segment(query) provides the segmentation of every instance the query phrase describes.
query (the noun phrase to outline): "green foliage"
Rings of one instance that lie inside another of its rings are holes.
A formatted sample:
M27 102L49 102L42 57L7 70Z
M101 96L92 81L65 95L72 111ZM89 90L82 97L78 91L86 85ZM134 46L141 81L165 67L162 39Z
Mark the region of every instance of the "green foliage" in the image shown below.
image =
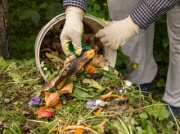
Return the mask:
M119 48L117 52L117 57L116 64L115 68L123 74L125 75L127 71L126 69L126 65L129 64L131 60L130 57L122 53L121 48Z
M8 60L4 60L1 56L0 59L0 110L1 108L0 117L0 127L1 125L0 133L7 134L21 134L22 132L22 125L26 125L24 124L27 120L27 119L22 113L32 106L27 106L28 104L30 95L34 93L37 88L38 83L41 82L41 77L35 66L35 61L34 59L26 60L12 60L14 59ZM11 125L6 125L4 126L4 130L2 129L3 123L4 122ZM34 108L30 108L34 110L36 109Z
M156 85L158 88L165 87L165 83L164 79L160 78L162 79L158 79L160 80L156 83Z
M157 119L161 121L164 119L168 118L169 114L167 110L166 109L166 105L163 104L159 102L154 102L152 106L146 108L146 112L151 116L152 116L156 119Z
M166 15L162 16L156 21L155 26L155 30L154 47L154 57L157 63L158 67L158 72L156 78L155 84L155 88L159 88L164 89L165 85L166 78L167 74L168 65L169 61L169 42L167 29L166 22Z
M154 56L156 61L159 62L168 63L169 59L169 47L168 49L169 43L168 36L167 32L166 23L165 19L166 21L166 16L163 16L156 21L155 30L154 46Z
M103 112L98 116L94 116L95 109L87 109L86 102L78 101L78 99L72 100L67 100L73 96L69 95L61 96L63 104L69 104L62 108L63 109L58 109L55 118L50 119L38 119L36 111L40 106L44 105L44 99L42 95L42 100L39 106L30 105L29 101L31 96L42 88L43 83L41 82L41 78L35 66L35 59L27 60L5 60L0 56L0 71L2 72L0 75L0 108L2 109L0 115L0 123L5 123L3 130L3 134L17 134L29 132L40 133L50 133L57 126L61 126L59 121L67 120L66 124L70 123L75 124L80 120L88 121L85 123L94 125L93 123L97 122L97 128L92 128L99 132L106 130L106 128L111 131L111 129L116 130L119 134L123 133L127 133L131 134L135 133L140 134L154 134L163 132L164 134L175 133L178 125L171 121L167 120L169 115L166 109L166 104L160 102L156 102L150 97L142 96L141 91L137 90L131 90L131 88L134 89L133 86L127 88L128 92L124 93L123 96L127 99L123 100L114 99L110 100L106 99L106 107L103 107ZM99 97L106 94L117 92L117 90L110 90L106 88L106 92L102 92L99 90L93 90L91 86L80 83L81 79L76 78L78 79L73 78L75 90L80 89L85 92L77 92L78 97L82 97L89 98L95 94ZM108 79L103 80L95 80L101 85L108 87L106 84L112 82L114 87L117 79L113 79L115 78L109 76L114 74L106 71ZM116 111L112 106L116 106L120 108ZM102 128L104 125L108 126L104 129ZM106 121L107 121L107 124L100 123ZM121 84L122 83L121 79L118 79ZM4 101L8 99L10 102ZM112 88L112 86L108 88ZM83 93L87 93L87 95ZM105 109L107 108L107 112Z
M88 0L88 4L87 13L88 13L99 18L108 20L109 19L108 12L108 8L106 2L106 0Z
M63 12L64 12L64 7L60 4L59 0L49 1L45 1L41 0L37 1L33 0L32 1L20 0L12 0L10 1L9 2L9 11L10 31L10 40L12 48L13 52L12 50L11 56L14 58L20 59L29 58L33 58L34 56L34 43L37 35L41 28L51 19L55 16Z

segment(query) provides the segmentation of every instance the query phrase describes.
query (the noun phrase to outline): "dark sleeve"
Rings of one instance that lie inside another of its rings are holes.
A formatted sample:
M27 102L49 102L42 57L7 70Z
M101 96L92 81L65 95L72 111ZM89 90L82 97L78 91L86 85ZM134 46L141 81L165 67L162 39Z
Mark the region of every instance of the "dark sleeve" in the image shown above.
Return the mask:
M63 5L66 9L67 6L73 6L78 7L84 10L85 12L86 10L88 1L86 0L63 0Z
M162 15L164 14L171 9L176 5L180 3L180 0L143 0L137 8L135 9L134 10L130 15L134 23L136 23L141 29L145 29L151 25L149 24L151 24L158 18Z

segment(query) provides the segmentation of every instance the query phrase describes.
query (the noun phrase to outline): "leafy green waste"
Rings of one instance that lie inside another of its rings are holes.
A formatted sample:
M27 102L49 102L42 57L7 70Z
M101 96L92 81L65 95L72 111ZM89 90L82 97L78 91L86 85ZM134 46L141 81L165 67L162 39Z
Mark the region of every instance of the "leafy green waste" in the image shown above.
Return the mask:
M154 100L149 96L143 96L139 90L134 90L135 87L132 86L122 89L125 85L123 79L118 79L115 77L111 77L115 75L112 70L108 71L100 70L104 75L101 79L94 80L105 88L101 89L97 89L87 83L83 84L82 85L81 80L87 77L90 78L88 74L81 75L67 80L75 82L73 94L65 95L61 96L61 99L65 105L59 110L56 109L56 116L47 120L45 119L37 119L36 112L32 116L24 114L22 117L22 111L33 111L37 111L38 107L34 107L33 105L28 105L29 100L30 96L40 89L44 83L40 80L42 79L37 70L35 66L35 60L24 60L20 61L12 60L7 60L7 61L1 58L0 67L1 76L3 74L8 74L8 79L4 76L0 78L0 89L1 87L0 97L1 109L2 107L0 122L1 124L5 123L3 130L3 133L23 133L26 129L32 133L52 133L54 128L58 127L60 132L63 128L64 129L63 125L66 124L66 126L79 123L82 124L92 124L91 129L95 130L100 134L107 133L126 134L126 133L130 134L134 133L141 134L154 134L158 133L169 134L178 132L178 122L170 121L168 120L169 116L168 112L166 110L166 104ZM86 104L87 100L98 100L100 95L107 94L110 92L115 93L119 95L124 95L125 100L110 98L103 101L107 102L103 110L99 115L95 116L96 110L94 109L89 109ZM4 102L4 98L10 98L12 102L5 104ZM44 105L43 97L42 99L40 106ZM123 89L122 93L118 92Z

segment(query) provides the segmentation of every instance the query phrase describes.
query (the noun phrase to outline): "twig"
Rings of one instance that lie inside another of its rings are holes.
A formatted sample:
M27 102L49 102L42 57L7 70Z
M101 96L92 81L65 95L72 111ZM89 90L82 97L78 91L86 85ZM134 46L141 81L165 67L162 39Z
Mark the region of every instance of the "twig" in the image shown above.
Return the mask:
M46 123L46 124L50 122L41 121L37 120L30 120L28 121L39 123Z

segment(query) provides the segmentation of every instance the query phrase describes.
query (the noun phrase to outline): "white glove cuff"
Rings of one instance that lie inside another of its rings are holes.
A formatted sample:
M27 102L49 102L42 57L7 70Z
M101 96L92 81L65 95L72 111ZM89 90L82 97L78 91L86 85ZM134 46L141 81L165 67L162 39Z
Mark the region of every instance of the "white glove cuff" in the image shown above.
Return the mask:
M65 12L66 14L66 19L68 18L72 18L70 17L75 18L76 18L82 21L83 20L84 12L81 8L75 7L70 7L72 6L68 7L67 8Z
M140 30L139 26L134 23L131 18L129 14L128 18L126 18L126 21L129 23L127 23L131 29L134 33L135 34L139 33Z

